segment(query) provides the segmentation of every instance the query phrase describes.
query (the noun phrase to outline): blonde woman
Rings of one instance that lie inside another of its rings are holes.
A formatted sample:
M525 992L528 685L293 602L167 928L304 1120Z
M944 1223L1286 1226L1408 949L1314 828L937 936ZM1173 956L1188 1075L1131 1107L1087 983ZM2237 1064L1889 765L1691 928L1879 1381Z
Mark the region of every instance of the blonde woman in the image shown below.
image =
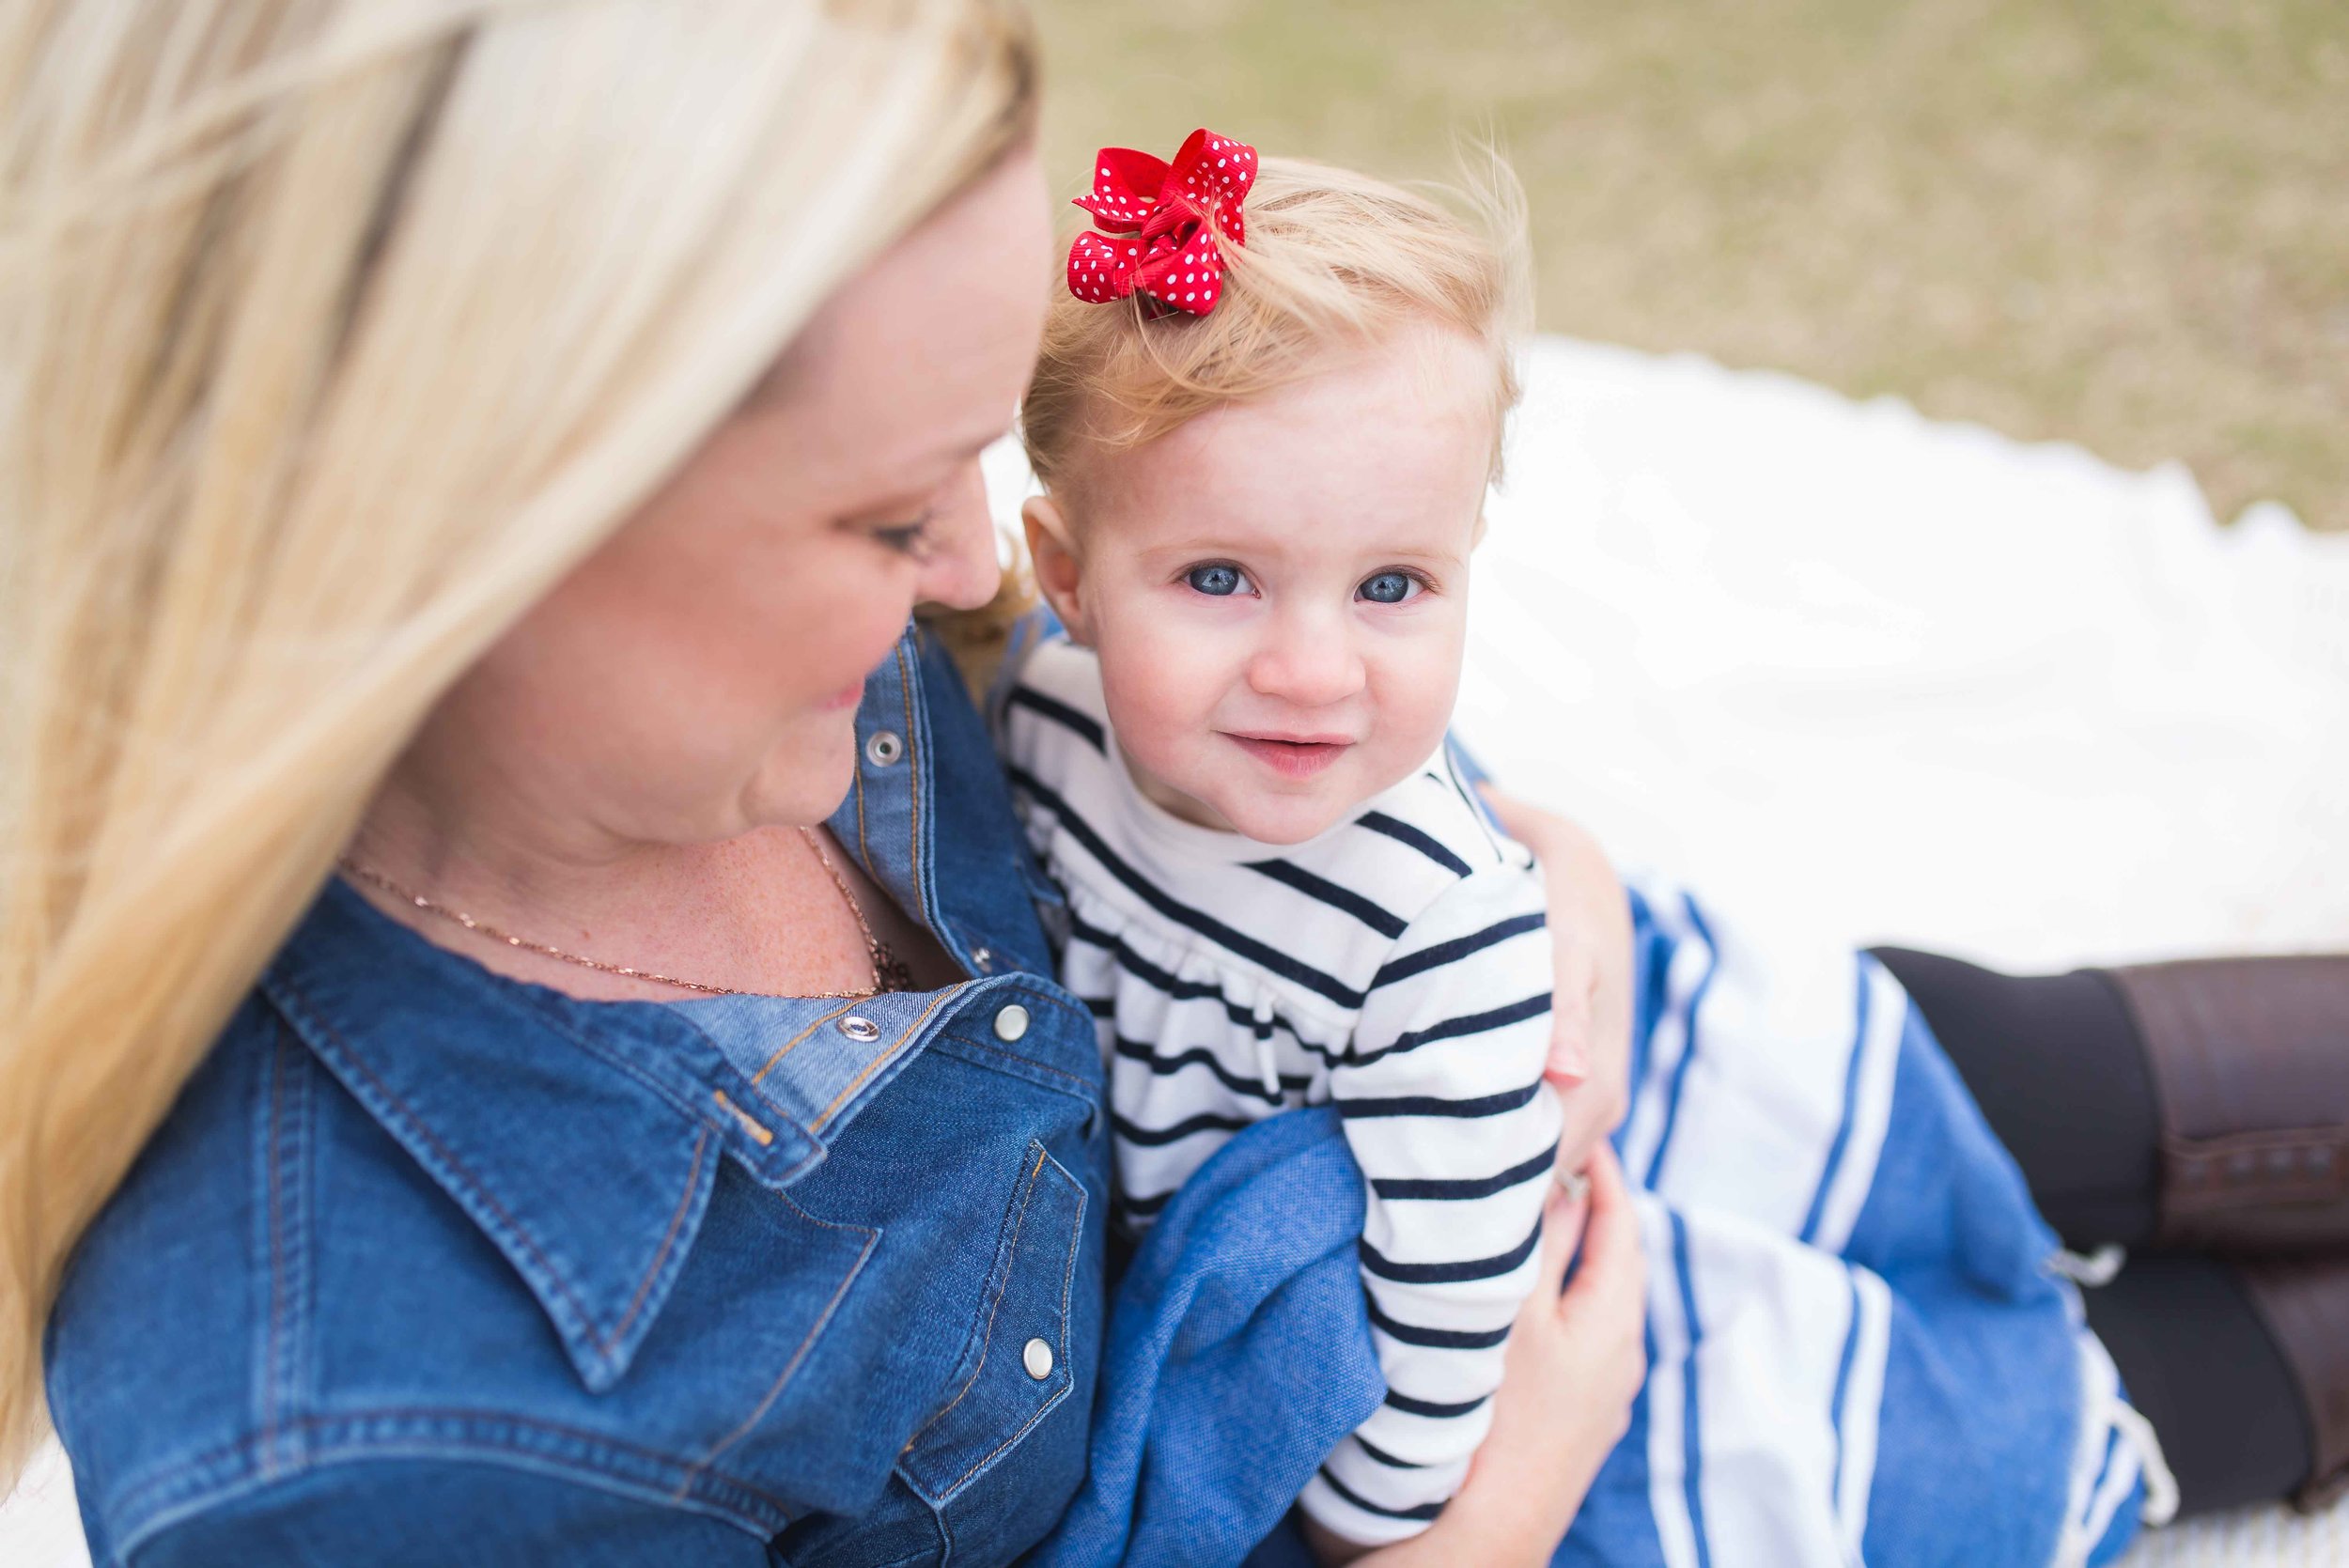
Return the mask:
M0 920L0 1476L12 1477L51 1418L70 1456L98 1562L1003 1562L1048 1531L1084 1473L1102 1313L1103 1118L1092 1019L1057 986L988 739L937 641L906 629L917 602L979 607L997 584L973 456L1003 429L1038 341L1050 224L1028 137L1034 62L1021 21L986 0L24 0L0 26L5 296L5 910ZM1512 1377L1536 1382L1493 1463L1419 1550L1485 1560L1546 1558L1573 1502L1524 1483L1602 1456L1637 1374L1601 1377L1553 1292ZM1621 890L1564 837L1551 845L1562 931L1563 1018L1598 1017L1601 1061L1623 1040ZM1577 1160L1619 1111L1599 1071L1576 1115Z

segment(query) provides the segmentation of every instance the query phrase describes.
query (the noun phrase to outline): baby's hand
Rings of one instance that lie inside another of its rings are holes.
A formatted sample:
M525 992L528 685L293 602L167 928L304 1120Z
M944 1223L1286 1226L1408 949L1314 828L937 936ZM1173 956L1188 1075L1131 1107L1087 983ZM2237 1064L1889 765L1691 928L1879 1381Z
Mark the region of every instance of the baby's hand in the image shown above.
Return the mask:
M1515 1320L1490 1431L1476 1453L1462 1489L1428 1530L1409 1541L1353 1558L1358 1568L1415 1568L1421 1564L1548 1564L1605 1459L1626 1429L1646 1372L1644 1339L1645 1266L1630 1200L1611 1149L1602 1141L1590 1159L1588 1198L1574 1203L1555 1186L1546 1209L1540 1279ZM1352 1556L1326 1536L1315 1543L1325 1562ZM1582 1263L1571 1285L1561 1285L1579 1241Z

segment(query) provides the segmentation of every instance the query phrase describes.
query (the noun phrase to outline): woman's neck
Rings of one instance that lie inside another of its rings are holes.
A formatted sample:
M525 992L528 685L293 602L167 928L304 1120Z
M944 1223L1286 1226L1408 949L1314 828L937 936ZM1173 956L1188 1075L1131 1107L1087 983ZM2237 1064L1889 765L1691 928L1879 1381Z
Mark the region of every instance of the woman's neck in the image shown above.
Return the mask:
M708 843L636 842L551 813L501 813L492 803L430 790L396 769L369 807L346 858L352 866L402 889L407 897L358 877L352 882L380 909L432 940L504 974L595 1000L674 1000L695 993L569 963L508 942L413 904L414 895L519 939L605 964L658 972L712 986L785 995L857 989L871 984L871 964L861 924L801 830L769 826ZM871 919L888 901L833 854Z

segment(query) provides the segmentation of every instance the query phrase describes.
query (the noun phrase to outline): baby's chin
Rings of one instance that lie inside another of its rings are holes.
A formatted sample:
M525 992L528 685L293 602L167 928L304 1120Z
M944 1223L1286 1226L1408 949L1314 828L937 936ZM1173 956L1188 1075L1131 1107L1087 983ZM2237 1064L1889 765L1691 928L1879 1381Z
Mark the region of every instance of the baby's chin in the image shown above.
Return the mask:
M1291 846L1311 840L1339 823L1362 803L1344 797L1320 800L1247 790L1232 792L1232 798L1211 802L1232 830L1257 843L1272 846Z

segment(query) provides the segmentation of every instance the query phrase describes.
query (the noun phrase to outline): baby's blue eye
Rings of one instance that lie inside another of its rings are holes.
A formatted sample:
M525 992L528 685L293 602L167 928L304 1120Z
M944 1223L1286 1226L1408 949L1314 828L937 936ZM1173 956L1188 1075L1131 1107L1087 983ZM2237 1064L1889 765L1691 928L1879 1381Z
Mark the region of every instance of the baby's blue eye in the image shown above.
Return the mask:
M1235 567L1223 564L1192 567L1187 574L1187 582L1192 589L1202 594L1216 597L1227 597L1238 591L1244 582L1243 574Z
M1392 604L1405 601L1419 585L1408 573L1390 571L1374 575L1360 585L1358 592L1361 598L1376 602Z

